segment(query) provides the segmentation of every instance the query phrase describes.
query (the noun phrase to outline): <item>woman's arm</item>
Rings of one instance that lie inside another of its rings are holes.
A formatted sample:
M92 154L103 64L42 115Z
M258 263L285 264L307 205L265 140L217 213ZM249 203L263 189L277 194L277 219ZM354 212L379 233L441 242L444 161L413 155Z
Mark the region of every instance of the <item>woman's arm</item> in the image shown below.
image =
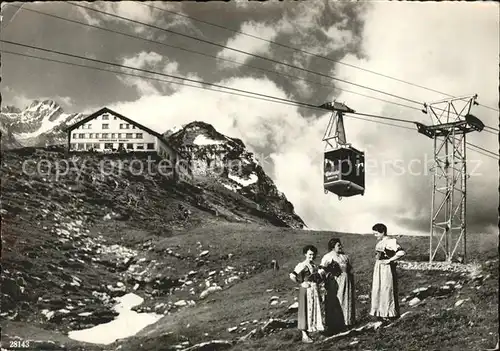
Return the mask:
M388 258L389 263L397 260L404 256L406 254L404 250L400 249L397 251L396 251L395 255L389 259Z
M293 271L289 274L289 278L294 282L296 283L300 283L303 281L302 276L301 274L304 268L303 264L299 263L300 264L297 264Z

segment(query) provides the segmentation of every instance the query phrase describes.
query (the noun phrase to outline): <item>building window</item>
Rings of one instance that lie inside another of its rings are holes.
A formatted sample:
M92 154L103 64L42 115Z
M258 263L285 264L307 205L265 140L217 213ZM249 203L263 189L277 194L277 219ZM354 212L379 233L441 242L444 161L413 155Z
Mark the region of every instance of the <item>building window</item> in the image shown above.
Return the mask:
M83 143L78 143L77 145L79 146L77 147L79 150L83 150L85 146L85 144Z
M100 133L95 133L95 138L98 139L100 135Z
M122 133L117 133L117 138L120 138L118 139L122 138Z
M73 133L73 138L76 139L77 139L77 133Z
M136 126L134 125L132 125L132 129L136 129Z
M109 124L102 124L102 129L109 129Z
M136 133L136 138L138 139L142 139L143 137L143 133Z
M153 150L154 148L154 143L147 143L147 149L149 150Z
M129 139L133 138L133 133L126 133L126 138Z
M118 117L114 116L113 120L117 120L117 118Z
M133 149L133 143L127 143L126 146L127 149Z
M104 149L113 149L113 143L104 143Z
M86 124L86 129L91 129L91 124Z
M102 120L109 120L109 115L107 114L103 114L102 116Z
M89 133L89 139L91 139L95 136L94 135L93 133Z
M80 133L78 137L78 138L83 139L85 138L85 133Z
M136 149L139 150L144 150L144 144L142 143L137 143L136 145Z
M100 149L100 143L94 143L94 149Z
M104 139L108 138L108 133L102 133L102 138Z
M115 133L111 133L111 138L114 139L115 137Z

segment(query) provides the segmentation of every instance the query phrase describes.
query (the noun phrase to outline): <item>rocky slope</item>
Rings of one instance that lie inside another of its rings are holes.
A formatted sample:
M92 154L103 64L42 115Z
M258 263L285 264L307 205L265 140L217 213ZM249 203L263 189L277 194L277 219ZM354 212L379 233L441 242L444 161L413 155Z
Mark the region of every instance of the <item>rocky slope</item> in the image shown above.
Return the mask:
M22 147L22 145L17 141L15 137L9 129L4 124L0 119L0 134L1 146L1 150L5 150L14 149Z
M241 140L224 136L216 131L211 125L200 122L193 122L174 130L168 131L164 135L173 145L192 156L193 165L198 184L204 188L215 187L219 190L220 185L229 190L224 196L232 197L232 192L247 199L248 204L260 217L267 217L274 225L301 228L305 225L300 217L295 214L293 205L286 199L285 195L278 190L273 182L258 163L252 153L248 151ZM66 140L65 127L86 116L82 114L68 114L63 111L62 107L52 100L39 101L35 100L23 110L10 106L3 106L0 115L0 126L2 126L2 150L18 148L22 146L41 147L64 144ZM214 210L223 214L227 212L222 201L221 205L214 203Z
M302 228L304 224L300 217L295 214L293 205L289 202L284 194L278 190L271 178L266 174L252 153L248 151L243 142L239 139L228 137L216 131L212 125L202 122L196 121L185 125L175 133L165 132L166 139L184 153L190 155L193 167L193 172L198 181L206 186L212 183L220 184L229 190L245 197L256 203L259 210L275 215L288 226L296 228Z
M141 174L129 165L136 161L159 160L152 155L128 155L126 160L115 155L81 154L68 158L63 149L53 148L25 148L3 152L0 175L2 190L1 215L2 227L2 320L63 333L86 328L113 320L117 315L112 299L133 291L147 300L140 306L141 310L164 314L194 302L203 293L207 294L230 285L252 274L259 266L230 265L226 262L231 256L224 252L214 252L209 243L199 244L194 251L180 252L178 247L162 247L159 243L164 238L183 235L184 231L196 228L210 228L232 223L242 223L247 226L287 226L279 214L269 213L262 209L252 200L215 183L205 188L197 185L175 184L160 174L153 165L151 173Z

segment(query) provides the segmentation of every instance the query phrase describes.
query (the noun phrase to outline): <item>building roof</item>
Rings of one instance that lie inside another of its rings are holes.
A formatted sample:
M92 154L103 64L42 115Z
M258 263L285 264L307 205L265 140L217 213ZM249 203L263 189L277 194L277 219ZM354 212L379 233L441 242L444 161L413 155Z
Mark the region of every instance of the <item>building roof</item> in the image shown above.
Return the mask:
M70 126L64 130L68 133L80 126L104 113L109 113L114 115L125 121L126 121L140 129L144 130L150 134L155 136L161 140L164 144L173 149L176 153L185 156L179 150L170 144L164 139L163 135L137 122L114 111L106 107L104 107Z

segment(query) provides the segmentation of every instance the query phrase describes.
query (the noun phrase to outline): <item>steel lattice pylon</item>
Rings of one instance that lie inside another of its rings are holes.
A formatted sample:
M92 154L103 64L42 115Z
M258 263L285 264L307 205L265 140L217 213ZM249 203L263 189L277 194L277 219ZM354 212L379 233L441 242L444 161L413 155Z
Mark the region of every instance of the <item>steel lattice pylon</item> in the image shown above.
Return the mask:
M427 126L417 123L418 131L434 140L434 156L431 213L429 252L429 261L432 262L436 257L437 252L442 248L446 262L451 261L455 256L461 256L461 262L465 262L466 252L466 217L467 181L466 134L473 131L481 131L484 126L480 120L469 113L476 101L477 95L445 99L425 105L426 109L432 120L432 126Z

